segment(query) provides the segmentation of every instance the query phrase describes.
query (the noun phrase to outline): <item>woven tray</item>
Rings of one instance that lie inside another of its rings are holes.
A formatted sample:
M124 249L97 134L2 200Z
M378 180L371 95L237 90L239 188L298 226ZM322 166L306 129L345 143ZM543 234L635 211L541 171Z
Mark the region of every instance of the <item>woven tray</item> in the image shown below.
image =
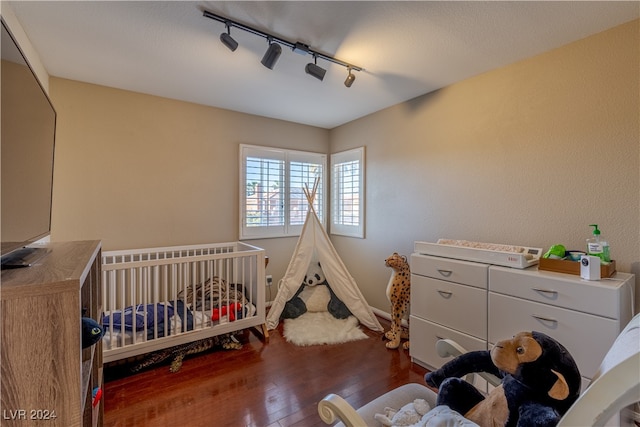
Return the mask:
M545 258L539 258L538 269L543 270L576 275L580 276L580 261L561 260ZM604 278L612 277L616 272L616 264L613 259L609 264L601 265L601 277Z

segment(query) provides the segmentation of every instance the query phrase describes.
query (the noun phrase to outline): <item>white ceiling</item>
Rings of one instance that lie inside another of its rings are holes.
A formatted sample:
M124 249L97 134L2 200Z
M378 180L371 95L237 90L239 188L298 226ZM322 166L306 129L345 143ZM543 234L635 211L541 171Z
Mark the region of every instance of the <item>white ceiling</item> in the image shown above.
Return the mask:
M12 1L11 6L50 75L327 128L332 128L384 108L479 74L555 48L640 17L640 1L539 2L375 1L256 1L139 1ZM285 47L273 71L259 64L267 46L265 39L233 28L231 34L240 44L234 53L220 43L219 34L225 31L225 25L202 16L205 9L287 40L303 42L315 50L364 68L350 89L343 86L347 69L319 59L317 64L328 70L325 79L321 82L304 73L304 65L313 60L311 56L298 55Z

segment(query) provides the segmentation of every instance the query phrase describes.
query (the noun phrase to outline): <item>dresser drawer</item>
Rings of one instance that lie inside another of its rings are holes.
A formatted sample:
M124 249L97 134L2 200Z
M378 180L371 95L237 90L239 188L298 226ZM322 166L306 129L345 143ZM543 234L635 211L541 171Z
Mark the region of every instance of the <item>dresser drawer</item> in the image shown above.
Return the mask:
M485 341L433 323L423 319L412 316L410 318L410 338L411 346L409 351L412 358L418 363L430 369L438 369L452 357L443 358L438 355L436 351L436 342L440 339L452 339L469 351L480 350L486 350L487 346Z
M489 269L490 285L490 291L552 305L616 319L621 319L621 288L623 281L609 279L598 281L587 281L575 276L564 274L543 272L533 269L529 271L513 271L498 267L493 267Z
M489 344L494 344L498 341L509 338L521 331L536 331L544 333L550 336L566 347L578 365L582 376L590 379L596 371L608 350L620 331L618 322L614 320L570 310L490 292L489 297Z
M488 280L488 265L483 264L424 255L414 253L411 257L411 270L413 274L424 276L486 289Z
M411 314L468 334L485 340L487 336L487 290L416 275L412 275L411 298Z

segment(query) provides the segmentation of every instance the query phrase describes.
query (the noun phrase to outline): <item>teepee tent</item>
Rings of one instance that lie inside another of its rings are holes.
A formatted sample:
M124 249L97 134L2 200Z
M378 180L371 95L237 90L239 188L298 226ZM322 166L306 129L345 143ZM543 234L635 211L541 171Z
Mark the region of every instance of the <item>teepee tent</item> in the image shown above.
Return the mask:
M316 214L313 204L318 185L316 180L311 193L308 188L303 189L308 201L309 209L302 230L291 260L284 276L280 282L278 292L267 316L267 328L272 330L276 328L285 305L295 294L302 282L315 252L315 257L320 263L324 274L332 290L362 324L370 329L377 331L383 331L383 329L336 251Z

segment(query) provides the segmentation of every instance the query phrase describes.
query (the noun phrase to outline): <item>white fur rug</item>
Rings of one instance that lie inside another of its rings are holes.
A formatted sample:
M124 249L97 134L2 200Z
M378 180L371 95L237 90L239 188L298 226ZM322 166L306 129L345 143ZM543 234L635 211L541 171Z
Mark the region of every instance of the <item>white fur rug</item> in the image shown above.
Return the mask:
M284 319L283 334L287 341L299 346L304 346L324 344L335 344L364 339L368 336L358 327L359 323L355 316L351 316L346 319L336 319L328 312L308 312L295 319Z

